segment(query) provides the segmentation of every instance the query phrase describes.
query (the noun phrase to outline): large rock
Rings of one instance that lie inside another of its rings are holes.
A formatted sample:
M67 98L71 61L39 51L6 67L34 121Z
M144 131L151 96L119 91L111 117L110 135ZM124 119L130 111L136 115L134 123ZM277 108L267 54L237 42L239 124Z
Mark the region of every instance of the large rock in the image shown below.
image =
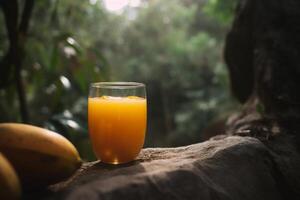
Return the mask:
M137 161L129 164L117 166L106 165L98 162L86 163L76 175L66 182L55 185L51 187L52 194L44 199L108 199L112 200L117 199L226 199L247 200L288 199L298 197L299 193L299 173L297 169L299 162L299 155L298 151L292 148L287 148L285 143L276 144L277 148L271 149L255 138L234 136L228 137L212 140L206 142L178 148L156 148L146 149L142 151Z

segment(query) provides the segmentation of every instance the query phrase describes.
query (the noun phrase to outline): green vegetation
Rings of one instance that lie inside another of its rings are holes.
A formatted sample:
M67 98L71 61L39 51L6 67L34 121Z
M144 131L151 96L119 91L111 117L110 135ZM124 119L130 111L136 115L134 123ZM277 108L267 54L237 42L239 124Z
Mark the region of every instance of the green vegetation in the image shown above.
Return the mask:
M87 119L87 99L89 83L99 81L134 81L146 83L149 103L149 120L146 146L174 146L188 144L201 141L201 132L209 123L230 111L234 104L229 96L227 71L222 58L222 54L225 35L231 21L235 0L229 0L224 1L218 0L201 1L191 0L160 0L142 1L141 7L127 7L122 14L113 13L106 10L100 2L92 4L88 1L74 0L36 1L30 25L25 51L26 57L22 73L30 114L31 122L57 131L63 134L76 144L84 157L90 159L90 148L85 148L88 142ZM0 88L0 121L20 121L20 117L15 89L15 85L11 85ZM8 46L5 26L0 26L0 59L4 56ZM0 22L4 24L2 16Z

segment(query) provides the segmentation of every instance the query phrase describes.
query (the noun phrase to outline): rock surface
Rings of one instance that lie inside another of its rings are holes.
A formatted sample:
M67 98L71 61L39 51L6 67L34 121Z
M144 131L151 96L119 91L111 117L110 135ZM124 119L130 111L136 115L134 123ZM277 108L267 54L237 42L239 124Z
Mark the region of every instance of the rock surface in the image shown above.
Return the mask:
M300 173L298 169L300 161L300 156L297 150L292 148L287 148L285 143L289 143L289 139L284 140L280 139L276 144L276 148L269 148L273 145L266 145L254 138L249 137L229 136L223 136L209 141L184 147L174 148L154 148L144 149L141 153L137 161L132 163L118 166L107 165L97 162L86 163L71 179L63 183L58 184L51 187L51 192L43 197L39 196L38 199L87 199L91 200L96 199L202 199L207 199L265 200L270 199L274 200L295 198L299 197Z

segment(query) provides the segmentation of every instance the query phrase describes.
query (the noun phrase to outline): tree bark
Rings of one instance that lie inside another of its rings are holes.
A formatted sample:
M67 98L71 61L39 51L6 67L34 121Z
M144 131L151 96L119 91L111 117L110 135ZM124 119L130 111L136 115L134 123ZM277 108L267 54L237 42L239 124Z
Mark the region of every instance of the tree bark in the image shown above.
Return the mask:
M232 89L233 93L241 102L245 104L243 111L239 114L232 117L229 121L228 132L231 134L248 135L260 137L262 139L270 139L270 136L284 133L293 134L300 129L300 95L299 91L300 81L300 65L299 61L300 53L300 1L296 0L240 0L237 9L233 25L226 39L225 58L230 72Z

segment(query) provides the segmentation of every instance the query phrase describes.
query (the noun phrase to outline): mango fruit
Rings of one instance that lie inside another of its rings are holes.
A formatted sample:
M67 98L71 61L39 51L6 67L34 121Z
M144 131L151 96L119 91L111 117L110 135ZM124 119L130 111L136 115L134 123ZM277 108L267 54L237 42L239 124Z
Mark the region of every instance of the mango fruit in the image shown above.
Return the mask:
M49 130L30 125L15 123L0 123L0 150L14 167L21 181L22 185L26 188L37 188L42 187L62 181L72 175L81 165L81 159L78 152L71 142L59 134Z
M0 153L0 199L7 200L15 200L20 199L21 195L21 188L20 184L19 179L14 169L7 159Z

